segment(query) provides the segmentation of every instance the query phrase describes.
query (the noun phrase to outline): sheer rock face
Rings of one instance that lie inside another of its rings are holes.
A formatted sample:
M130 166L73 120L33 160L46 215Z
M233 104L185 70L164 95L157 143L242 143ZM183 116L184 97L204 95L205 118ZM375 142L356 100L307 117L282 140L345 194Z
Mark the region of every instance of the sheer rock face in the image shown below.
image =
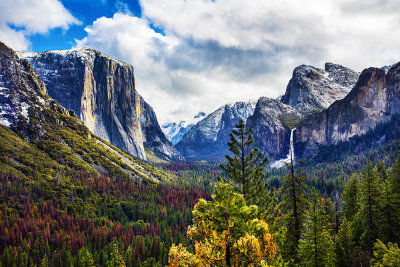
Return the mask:
M261 97L258 101L253 115L248 118L246 126L253 129L253 133L256 145L272 159L276 159L284 157L288 153L290 142L290 129L286 123L292 119L297 119L301 116L296 109L277 100L264 97Z
M93 49L82 48L69 50L53 51L38 53L20 53L20 56L28 60L46 85L49 95L58 101L65 107L73 110L84 122L87 127L95 134L101 137L117 147L141 159L146 160L144 143L153 142L161 142L158 151L168 159L172 154L181 158L179 154L167 140L162 132L150 133L148 129L159 128L157 120L152 108L145 102L135 89L134 70L132 66L113 59Z
M296 131L295 146L297 151L304 157L311 157L317 153L318 145L329 145L348 140L353 136L365 134L368 130L372 129L379 123L384 123L389 121L394 114L400 113L400 63L397 64L388 69L370 68L364 70L361 74L356 84L350 93L343 99L335 102L327 109L321 112L315 114L303 121Z
M229 134L240 119L246 120L251 114L252 116L255 106L255 102L249 101L251 102L239 102L232 104L228 104L221 107L207 116L192 127L190 129L177 144L176 147L185 158L196 159L218 159L229 153L227 143L229 140Z
M302 65L294 69L293 75L287 86L285 95L281 99L282 102L295 108L303 114L308 114L320 111L329 107L334 101L342 99L348 94L357 81L359 74L356 72L340 65L329 63L325 63L325 70L319 69L312 66Z

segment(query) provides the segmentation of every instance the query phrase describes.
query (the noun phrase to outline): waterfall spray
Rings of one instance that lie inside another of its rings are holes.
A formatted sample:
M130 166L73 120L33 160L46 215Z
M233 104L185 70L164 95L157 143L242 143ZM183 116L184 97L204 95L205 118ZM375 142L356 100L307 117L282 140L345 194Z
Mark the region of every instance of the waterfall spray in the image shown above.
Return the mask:
M290 163L292 158L293 162L294 162L295 157L294 148L294 132L296 128L292 128L294 129L291 129L289 151L286 158L274 162L269 165L273 168L280 168L285 166L285 163Z

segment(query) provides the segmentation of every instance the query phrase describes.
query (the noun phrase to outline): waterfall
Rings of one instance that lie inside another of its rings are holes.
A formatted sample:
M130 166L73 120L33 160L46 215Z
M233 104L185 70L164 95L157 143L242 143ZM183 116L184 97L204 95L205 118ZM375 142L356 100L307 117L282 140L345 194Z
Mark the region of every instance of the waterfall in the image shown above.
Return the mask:
M295 128L293 129L291 129L290 140L290 146L289 153L288 157L290 161L290 156L292 156L292 158L293 162L295 158L294 151L294 143L293 139Z
M294 129L291 129L290 137L290 141L289 150L287 157L283 159L278 160L274 162L272 162L270 166L273 168L280 168L285 166L285 163L290 163L292 157L293 162L295 158L294 149L294 132L296 128L292 128Z

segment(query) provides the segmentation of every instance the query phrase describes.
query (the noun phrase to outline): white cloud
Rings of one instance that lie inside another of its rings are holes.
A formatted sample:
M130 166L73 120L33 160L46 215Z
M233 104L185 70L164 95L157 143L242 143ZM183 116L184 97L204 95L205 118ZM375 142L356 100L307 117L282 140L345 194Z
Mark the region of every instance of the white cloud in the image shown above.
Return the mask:
M299 0L295 1L285 0L220 1L200 0L141 0L142 19L118 13L111 18L100 18L87 28L88 36L77 42L78 47L84 45L96 48L112 56L132 64L135 68L137 89L154 108L161 122L185 119L201 110L209 112L225 103L239 100L256 99L260 96L275 97L283 93L293 70L299 64L310 64L322 68L324 62L329 61L345 65L359 71L370 66L382 66L400 61L400 5L394 0L379 1L375 0L363 5L358 1L338 0ZM165 35L155 32L150 24L162 29Z
M43 0L39 1L33 0L2 0L0 3L0 40L4 42L16 50L28 50L30 43L28 37L33 34L39 33L42 34L47 33L50 29L59 27L66 29L73 24L79 24L80 22L70 14L68 10L57 0Z

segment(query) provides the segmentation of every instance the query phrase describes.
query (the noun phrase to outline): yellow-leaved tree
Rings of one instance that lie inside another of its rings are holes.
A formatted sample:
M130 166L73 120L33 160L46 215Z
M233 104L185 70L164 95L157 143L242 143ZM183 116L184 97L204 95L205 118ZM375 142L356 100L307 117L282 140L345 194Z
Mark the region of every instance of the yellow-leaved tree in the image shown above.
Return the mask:
M215 194L211 195L214 201L207 201L201 198L196 205L193 212L193 225L188 228L187 236L195 242L195 252L191 253L184 247L180 244L177 246L173 244L169 253L169 266L268 266L277 261L276 243L274 242L273 237L269 232L268 224L265 221L258 219L258 209L256 205L247 206L243 195L235 193L231 183L220 182L216 187Z

